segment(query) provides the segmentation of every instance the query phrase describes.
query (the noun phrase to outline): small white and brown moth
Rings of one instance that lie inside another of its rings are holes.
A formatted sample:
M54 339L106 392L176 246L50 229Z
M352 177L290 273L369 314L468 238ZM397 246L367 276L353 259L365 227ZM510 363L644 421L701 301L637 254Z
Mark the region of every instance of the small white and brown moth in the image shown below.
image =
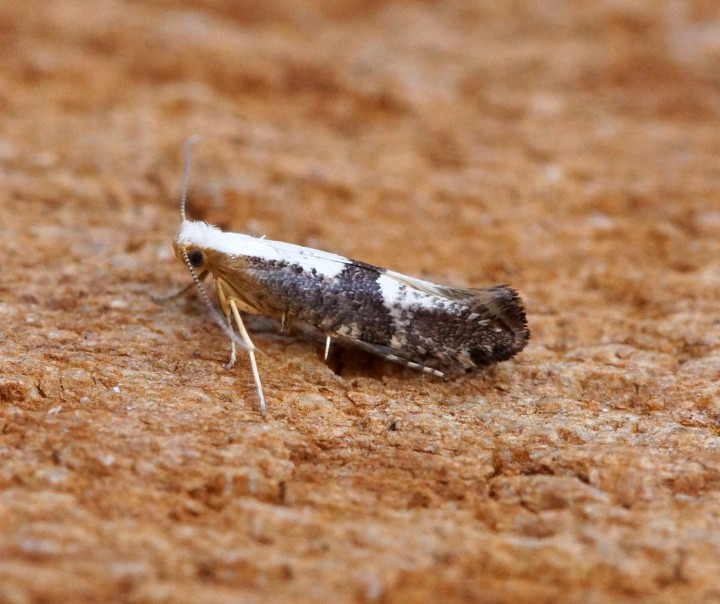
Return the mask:
M269 316L279 321L283 329L289 320L303 321L326 335L325 359L332 340L350 344L388 360L443 377L509 359L525 347L530 336L522 302L515 290L503 285L489 288L459 289L438 285L338 255L297 245L223 231L202 221L187 221L185 209L191 139L186 145L181 205L182 224L174 244L175 255L186 263L206 302L231 340L230 368L236 361L236 344L248 351L258 395L260 412L265 416L266 406L254 352L255 348L243 324L241 312ZM212 276L225 322L217 314L200 282L208 275ZM237 327L240 337L233 332L233 324Z

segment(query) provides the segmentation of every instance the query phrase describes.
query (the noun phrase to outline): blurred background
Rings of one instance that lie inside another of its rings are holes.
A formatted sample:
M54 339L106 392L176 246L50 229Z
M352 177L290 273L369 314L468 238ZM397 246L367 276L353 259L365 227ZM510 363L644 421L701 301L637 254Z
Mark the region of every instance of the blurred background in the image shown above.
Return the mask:
M6 0L0 4L0 488L0 600L10 602L124 599L139 601L541 601L713 601L718 593L717 419L720 415L720 11L717 0L344 1ZM195 133L188 213L228 229L319 248L462 288L510 282L526 300L533 340L515 361L449 384L358 358L335 376L312 343L256 330L271 418L259 422L247 366L225 373L226 343L195 297L161 305L152 297L182 288L189 277L170 246L178 227L183 142Z

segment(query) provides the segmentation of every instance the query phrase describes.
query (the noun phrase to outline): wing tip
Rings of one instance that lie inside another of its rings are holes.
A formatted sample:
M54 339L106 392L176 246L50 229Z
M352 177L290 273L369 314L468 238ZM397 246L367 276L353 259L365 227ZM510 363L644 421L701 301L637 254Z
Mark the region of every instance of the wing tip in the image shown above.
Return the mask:
M530 333L525 308L522 299L517 291L508 285L500 285L489 289L490 299L487 304L492 313L505 324L514 337L514 344L508 352L510 353L508 357L513 356L525 348L530 338Z

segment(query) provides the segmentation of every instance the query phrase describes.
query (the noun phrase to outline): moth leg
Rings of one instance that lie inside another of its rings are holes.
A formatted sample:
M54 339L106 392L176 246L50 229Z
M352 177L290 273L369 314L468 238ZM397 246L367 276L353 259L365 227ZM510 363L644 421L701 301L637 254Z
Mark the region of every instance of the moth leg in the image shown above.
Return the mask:
M233 330L231 311L224 290L220 281L216 279L215 284L218 297L223 314L231 331ZM223 367L228 370L233 368L237 358L235 340L230 339L231 347L231 352L229 361Z
M250 358L252 371L255 383L259 401L259 408L261 416L265 417L266 413L266 403L254 352L254 346L245 328L234 299L230 298L229 303L234 318L242 339L249 347L248 353Z
M287 317L287 312L283 312L281 316L281 320L280 333L284 333Z
M326 339L324 356L324 360L327 361L329 355L330 349L331 340L331 336L327 336Z

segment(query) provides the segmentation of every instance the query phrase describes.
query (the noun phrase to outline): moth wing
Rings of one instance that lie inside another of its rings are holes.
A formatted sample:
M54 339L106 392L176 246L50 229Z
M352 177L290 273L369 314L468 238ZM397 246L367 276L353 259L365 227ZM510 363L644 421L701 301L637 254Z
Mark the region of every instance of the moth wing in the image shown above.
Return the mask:
M509 289L505 286L500 286L493 288L456 288L439 285L392 271L387 271L385 275L403 285L424 294L458 302L463 302L469 306L472 306L474 301L481 303L486 303L498 295L497 289Z
M291 264L298 264L302 266L311 266L317 264L327 263L338 266L354 265L358 264L377 270L382 270L371 265L366 265L345 257L333 253L284 242L264 239L262 241L263 245L273 250L277 253L277 257Z
M408 276L403 274L388 270L384 274L388 277L409 288L420 292L427 295L453 299L458 299L450 295L454 292L462 292L468 290L455 290L451 288L434 284L430 282Z
M427 295L439 297L458 303L475 313L481 318L497 322L508 329L514 334L516 345L518 350L522 349L530 338L524 306L520 297L516 291L507 285L503 285L487 288L455 288L438 285L388 270L385 275L401 284Z

